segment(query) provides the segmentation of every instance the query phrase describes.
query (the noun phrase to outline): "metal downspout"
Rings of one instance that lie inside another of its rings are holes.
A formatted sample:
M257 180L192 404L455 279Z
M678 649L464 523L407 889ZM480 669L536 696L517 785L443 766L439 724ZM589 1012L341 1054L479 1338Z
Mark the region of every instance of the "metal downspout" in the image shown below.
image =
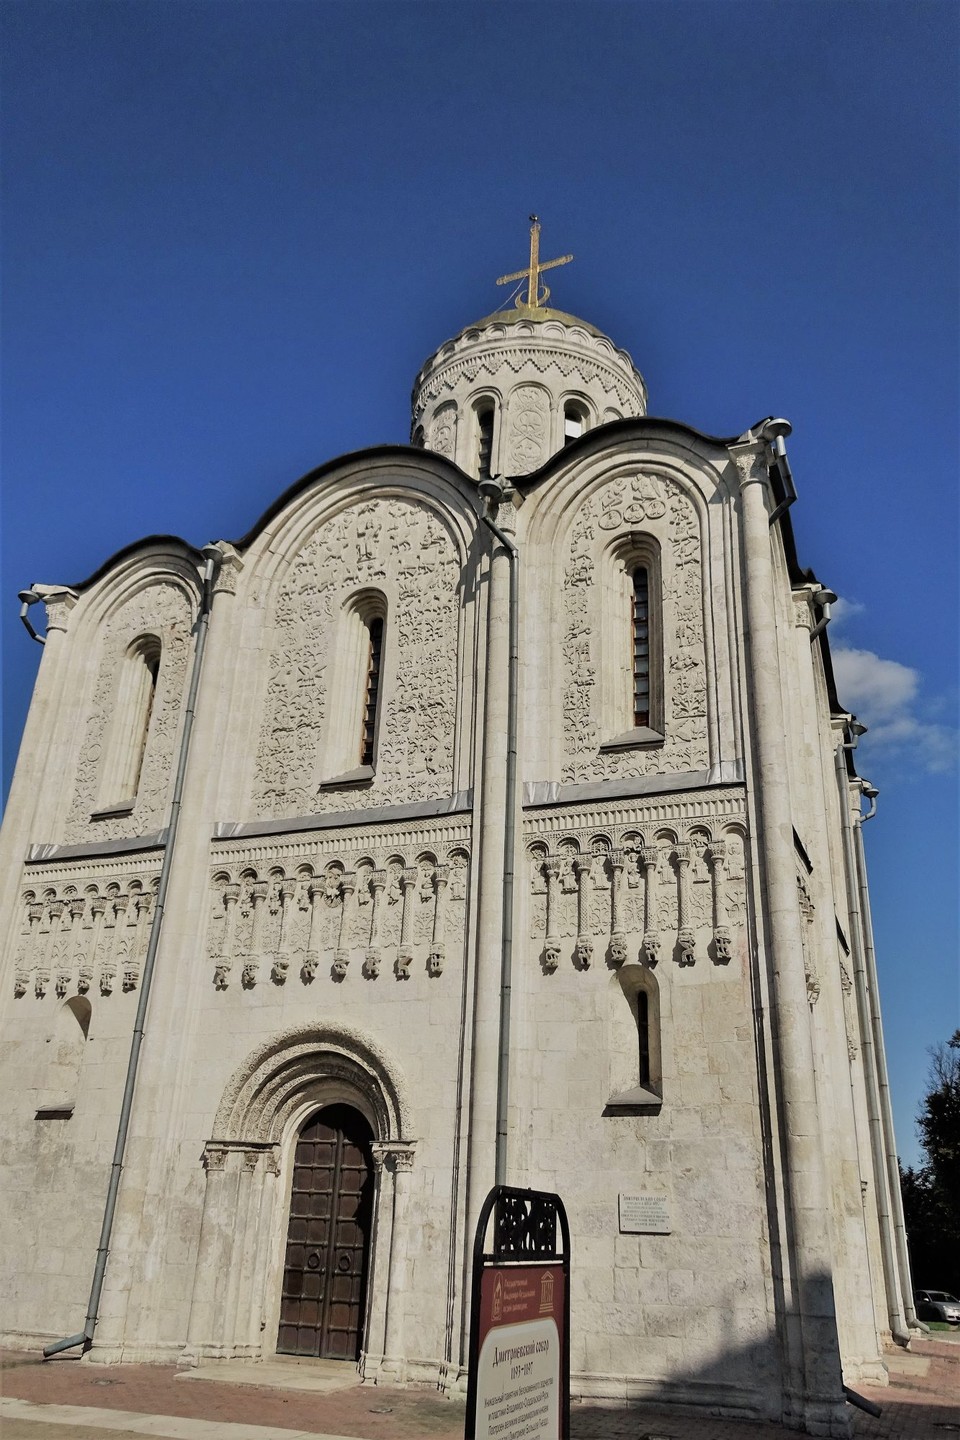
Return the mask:
M43 1349L43 1358L47 1359L63 1351L82 1345L85 1353L92 1346L103 1287L122 1172L147 1011L182 803L182 796L211 605L213 577L222 552L208 545L203 552L206 558L197 639L185 714L165 848L161 868L156 902L145 959L132 1037L114 1152L93 1278L84 1326L80 1333L53 1343Z
M499 1024L495 1180L496 1185L506 1184L509 1083L510 1024L512 977L513 924L515 867L517 744L517 709L519 654L518 572L519 552L513 540L484 513L480 518L507 552L509 563L509 646L503 876L503 906Z
M870 1146L876 1194L881 1255L891 1334L896 1343L905 1347L911 1338L900 1306L897 1268L892 1243L884 1139L882 1131L871 1013L865 972L863 934L844 747L841 743L834 753L839 796L843 852L851 948L852 953L870 1138Z
M920 1329L913 1301L912 1281L899 1175L899 1167L880 1009L879 986L862 833L862 823L872 816L872 812L853 823L853 832L866 965L866 979L870 1001L870 1012L876 1061L882 1126L895 1242L901 1285L901 1295L907 1326Z

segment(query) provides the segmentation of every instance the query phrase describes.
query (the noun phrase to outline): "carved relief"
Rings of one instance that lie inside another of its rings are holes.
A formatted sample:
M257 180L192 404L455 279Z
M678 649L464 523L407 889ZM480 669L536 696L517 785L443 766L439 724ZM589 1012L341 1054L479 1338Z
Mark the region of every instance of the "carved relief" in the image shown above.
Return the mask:
M708 763L706 724L706 665L699 528L693 503L669 477L645 471L611 480L581 506L572 528L564 580L563 659L563 781L574 783L604 778L625 778L657 773L705 768ZM626 612L622 617L606 615L603 609L608 588L598 583L600 565L615 564L606 551L619 532L629 535L640 528L659 542L662 556L662 592L659 598L663 634L664 744L653 750L599 751L600 744L629 725L608 723L609 733L601 733L601 693L596 670L601 660L601 635L609 635L617 623L628 624Z
M544 462L549 453L550 398L539 386L521 385L512 392L509 403L508 432L508 467L505 473L513 475L527 474L536 469Z
M439 408L430 422L428 448L452 461L456 458L457 410L453 403Z
M104 630L100 664L91 709L82 740L73 798L64 836L68 844L89 840L93 828L97 840L136 836L157 830L164 824L167 794L171 779L181 706L192 649L191 631L194 607L181 587L169 582L151 584L112 614ZM160 666L133 813L90 822L96 802L101 763L116 700L121 664L132 641L145 632L158 636L161 642Z
M409 980L417 971L436 978L443 974L450 954L462 953L466 921L468 851L459 845L444 851L438 863L434 851L413 853L408 860L384 837L384 858L371 852L355 862L343 851L304 860L305 842L296 846L297 855L270 854L267 881L258 877L264 870L239 848L220 861L211 876L211 899L207 938L214 990L228 989L234 967L239 966L242 987L252 990L258 984L262 963L268 963L273 984L286 984L298 976L302 985L312 984L326 970L338 984L347 980L352 961L365 979L376 982L389 966L397 980ZM271 928L270 911L277 910L282 923Z
M318 788L320 780L335 778L317 773L325 728L328 722L333 639L343 603L362 586L373 585L387 595L386 671L374 778L363 797L369 805L426 799L449 793L452 786L453 740L456 706L456 659L459 619L459 564L451 536L431 509L407 500L376 499L350 508L322 526L300 552L281 587L274 612L276 644L271 656L264 720L259 742L254 785L256 813L266 816L289 816L328 812L345 807L343 792Z
M632 959L653 968L666 957L687 968L703 956L724 967L744 952L745 896L743 892L743 838L732 828L707 827L700 819L674 833L652 826L647 832L611 821L607 816L600 839L583 828L557 835L550 824L552 851L539 838L529 841L529 898L532 942L546 974L571 961L576 969L587 970L598 953L614 968Z
M35 887L24 890L21 899L21 925L14 965L14 995L23 999L31 987L36 998L43 999L51 989L59 1000L73 993L87 995L96 978L100 995L112 996L118 981L123 993L137 990L147 948L157 874L130 869L124 874L112 874L109 859L69 868L60 864L44 872L45 885L39 899Z

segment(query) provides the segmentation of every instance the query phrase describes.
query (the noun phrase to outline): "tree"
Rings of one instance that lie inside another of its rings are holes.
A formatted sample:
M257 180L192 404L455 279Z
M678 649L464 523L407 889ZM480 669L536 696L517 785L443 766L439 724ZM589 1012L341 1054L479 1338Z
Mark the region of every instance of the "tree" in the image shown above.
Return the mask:
M914 1284L921 1288L944 1288L956 1294L960 1288L960 1114L960 1029L947 1041L932 1048L928 1090L918 1114L917 1125L927 1164L901 1172L901 1184Z

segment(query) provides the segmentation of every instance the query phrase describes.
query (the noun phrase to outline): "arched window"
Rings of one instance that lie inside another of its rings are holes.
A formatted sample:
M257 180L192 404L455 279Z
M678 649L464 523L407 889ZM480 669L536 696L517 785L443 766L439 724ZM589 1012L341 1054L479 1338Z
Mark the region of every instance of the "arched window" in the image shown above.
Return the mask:
M646 566L639 566L633 571L632 582L633 595L632 614L633 667L633 724L635 728L648 727L650 723L650 646L649 623L649 589L648 572Z
M104 755L96 806L96 813L134 807L147 745L161 661L161 643L156 635L142 635L132 642L121 661L114 714Z
M65 1001L58 1010L50 1042L51 1046L47 1084L41 1095L41 1102L36 1111L36 1119L69 1119L75 1109L84 1052L89 1030L92 1008L90 1001L83 996L75 996Z
M368 638L367 676L360 741L360 765L372 766L374 761L377 724L379 716L379 696L384 622L382 616L376 615L367 622Z
M490 478L493 452L495 413L493 401L481 401L476 410L476 454L477 474L479 479Z
M602 586L603 623L601 629L602 671L600 697L603 710L603 748L612 749L663 742L664 734L661 575L659 543L652 536L636 533L617 541L603 559Z
M564 404L563 417L563 445L567 446L583 434L587 428L587 415L583 407L575 402L569 401Z
M322 748L319 782L321 788L356 784L371 780L375 772L378 735L382 711L387 610L385 597L379 591L365 591L352 597L345 605L339 621L333 652L336 657L329 694L329 723Z
M654 973L644 965L629 963L619 969L611 1002L615 1008L610 1044L615 1089L606 1103L611 1112L655 1113L661 1108L663 1097L661 1048L661 1025L659 988Z

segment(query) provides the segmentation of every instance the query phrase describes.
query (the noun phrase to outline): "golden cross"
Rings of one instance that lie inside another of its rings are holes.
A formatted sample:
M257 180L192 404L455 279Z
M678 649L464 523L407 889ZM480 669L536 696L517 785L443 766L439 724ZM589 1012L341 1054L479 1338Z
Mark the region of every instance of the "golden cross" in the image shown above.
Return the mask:
M550 296L549 287L540 284L540 276L543 271L568 263L575 257L571 254L546 262L539 262L540 221L536 215L531 215L530 246L530 260L528 269L503 276L497 279L496 285L503 285L514 281L527 279L527 294L525 302L518 296L516 303L518 310L541 308Z

